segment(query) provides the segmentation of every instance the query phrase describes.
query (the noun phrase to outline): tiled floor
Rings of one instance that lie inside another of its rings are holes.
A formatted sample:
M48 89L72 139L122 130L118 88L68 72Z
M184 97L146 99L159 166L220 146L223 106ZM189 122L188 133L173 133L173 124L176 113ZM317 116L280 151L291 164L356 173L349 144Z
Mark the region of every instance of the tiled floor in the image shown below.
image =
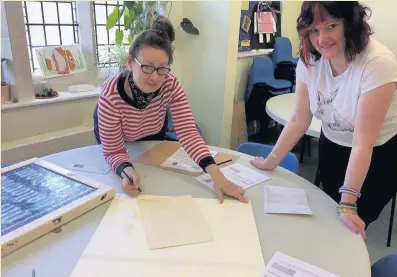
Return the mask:
M367 230L367 238L366 242L371 261L373 263L385 256L392 253L397 254L397 211L395 212L394 221L392 240L391 247L387 247L386 244L387 237L390 217L391 203L389 203L384 209L381 214L378 220L370 225ZM303 164L300 164L300 175L311 182L314 182L315 175L317 167L317 140L312 138L311 143L312 155L310 159L306 152L305 158ZM295 153L299 158L299 153L295 152Z

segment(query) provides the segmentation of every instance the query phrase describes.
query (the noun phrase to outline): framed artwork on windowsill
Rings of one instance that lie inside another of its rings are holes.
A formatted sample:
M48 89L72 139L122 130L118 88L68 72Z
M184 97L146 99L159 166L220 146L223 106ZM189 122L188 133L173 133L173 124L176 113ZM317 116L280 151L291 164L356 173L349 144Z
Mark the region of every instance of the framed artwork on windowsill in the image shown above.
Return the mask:
M43 78L50 78L74 74L87 71L87 67L81 47L79 44L74 44L72 45L65 45L55 46L36 48L35 51L41 74Z

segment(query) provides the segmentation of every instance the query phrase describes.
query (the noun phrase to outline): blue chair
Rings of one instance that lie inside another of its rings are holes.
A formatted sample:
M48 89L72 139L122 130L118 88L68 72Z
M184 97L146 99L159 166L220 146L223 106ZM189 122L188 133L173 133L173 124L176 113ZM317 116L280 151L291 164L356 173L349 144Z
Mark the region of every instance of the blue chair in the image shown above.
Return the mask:
M248 82L246 96L245 100L248 100L254 87L254 85L259 84L264 84L268 86L270 94L273 96L290 93L293 85L290 81L277 79L274 78L274 70L272 60L268 57L254 57L253 62Z
M397 275L397 254L393 254L384 257L376 262L371 268L371 276L374 277L396 277Z
M274 49L272 53L272 60L274 65L274 69L280 62L290 62L294 64L295 65L297 65L299 58L297 58L293 57L292 52L292 45L290 40L286 37L277 37L276 39L275 37Z
M170 112L168 108L166 112L167 116L167 122L166 139L169 140L173 141L177 141L179 140L177 137L176 133L174 129L171 113ZM201 136L202 134L202 132L199 126L197 124L196 127L197 129Z
M236 151L247 154L253 156L258 156L267 157L271 152L273 148L273 146L258 143L252 142L244 142L239 145L236 149ZM299 163L297 158L293 153L289 152L283 160L281 161L280 166L296 174L298 174L299 168Z

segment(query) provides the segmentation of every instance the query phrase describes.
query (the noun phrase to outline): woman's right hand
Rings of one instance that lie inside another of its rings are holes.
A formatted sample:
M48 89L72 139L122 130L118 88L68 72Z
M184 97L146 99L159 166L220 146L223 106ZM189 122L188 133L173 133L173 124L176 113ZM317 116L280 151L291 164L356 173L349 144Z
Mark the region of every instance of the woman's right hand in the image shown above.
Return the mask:
M123 176L122 183L122 187L125 192L130 196L134 197L140 193L142 191L138 190L141 188L140 182L140 178L138 174L134 169L133 167L127 167L124 169L124 173L122 173L122 178ZM133 180L133 184L132 185L129 179L125 174L126 174Z
M275 160L271 158L255 157L255 159L253 160L251 160L251 164L257 168L259 169L266 170L273 170L279 165L274 161Z

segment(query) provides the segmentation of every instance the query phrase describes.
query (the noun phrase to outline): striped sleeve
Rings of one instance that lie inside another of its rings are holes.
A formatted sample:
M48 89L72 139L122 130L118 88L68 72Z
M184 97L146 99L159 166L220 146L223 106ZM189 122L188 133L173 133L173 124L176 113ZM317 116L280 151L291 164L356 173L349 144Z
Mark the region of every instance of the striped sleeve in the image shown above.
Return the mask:
M195 123L187 98L178 80L174 78L170 87L172 96L170 106L170 110L175 130L180 143L192 160L193 160L202 167L206 167L207 165L215 163L208 149L206 144L197 129ZM203 165L202 160L206 160L205 165Z
M108 97L100 95L98 105L98 119L99 133L102 145L104 157L107 162L116 173L119 166L126 163L131 163L128 155L126 149L122 133L121 124L121 117L120 113Z

